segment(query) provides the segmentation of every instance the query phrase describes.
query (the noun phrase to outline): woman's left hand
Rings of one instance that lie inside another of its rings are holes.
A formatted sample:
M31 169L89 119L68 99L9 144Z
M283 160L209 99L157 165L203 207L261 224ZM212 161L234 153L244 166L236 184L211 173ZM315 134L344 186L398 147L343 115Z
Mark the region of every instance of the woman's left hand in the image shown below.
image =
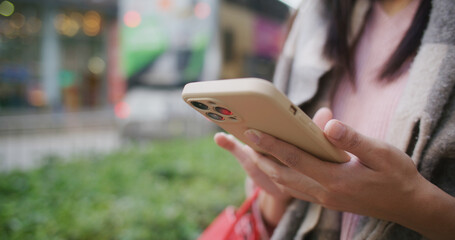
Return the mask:
M285 166L278 164L266 157L258 154L255 162L277 185L282 187L284 191L297 198L317 203L327 208L342 211L352 212L358 214L396 222L416 230L426 231L418 228L420 217L428 217L425 209L429 199L428 194L435 197L435 192L442 192L420 175L410 157L390 144L364 136L337 120L331 120L325 125L324 133L329 141L336 147L351 153L351 160L345 163L334 163L321 160L296 147L267 134L254 130L245 131L245 135L259 147L282 162Z

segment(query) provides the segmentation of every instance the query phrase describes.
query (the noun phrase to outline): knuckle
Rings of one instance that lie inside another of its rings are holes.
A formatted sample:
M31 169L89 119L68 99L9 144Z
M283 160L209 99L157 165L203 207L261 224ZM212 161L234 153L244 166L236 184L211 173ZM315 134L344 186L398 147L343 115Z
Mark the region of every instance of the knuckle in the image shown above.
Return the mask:
M277 189L279 192L285 194L283 193L288 193L287 189L282 184L278 183L275 182L275 187L276 185Z
M296 174L293 174L292 170L288 168L284 168L280 167L279 177L277 178L275 182L278 184L285 186L291 185L291 184L296 182L298 180L295 175Z
M287 165L288 167L293 168L297 167L299 161L299 157L296 155L298 154L290 153L288 154L287 154L283 157L282 158L283 163Z
M275 177L273 181L277 184L282 185L286 185L287 183L287 182L283 177L279 176L280 177Z
M373 146L370 146L365 149L365 155L369 156L373 159L375 159L375 163L382 168L386 168L393 167L394 164L389 160L393 160L392 153L393 155L393 147L387 144L383 143L380 143Z
M322 206L326 206L331 203L331 199L330 194L326 191L319 191L313 194L314 198L319 202L317 203L321 204Z
M302 187L300 191L301 191L305 194L306 194L319 201L320 199L324 199L325 198L324 194L325 196L326 191L322 186L318 185L308 184L304 184L306 185Z
M273 168L272 167L268 173L269 178L274 182L280 184L284 184L285 182L284 178L282 176L281 172L278 168L274 167Z
M392 151L392 147L390 145L386 144L382 144L376 149L376 153L375 153L378 158L384 159L384 160L389 158L390 154Z
M335 205L336 207L338 204L338 200L337 196L329 192L321 192L318 197L317 199L319 202L319 204L326 208L331 209L336 209Z
M362 141L360 135L356 133L352 133L348 140L347 147L350 149L354 149L358 148L362 145Z
M277 179L279 178L279 174L276 168L274 167L270 167L272 168L268 169L267 175L273 180Z

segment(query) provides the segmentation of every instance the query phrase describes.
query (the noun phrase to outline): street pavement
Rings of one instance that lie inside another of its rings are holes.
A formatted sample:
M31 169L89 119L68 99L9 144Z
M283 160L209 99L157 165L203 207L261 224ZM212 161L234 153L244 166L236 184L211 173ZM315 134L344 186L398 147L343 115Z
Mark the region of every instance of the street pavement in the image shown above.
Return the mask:
M121 142L119 135L119 131L113 111L106 109L73 113L64 113L26 114L0 117L0 171L8 171L14 169L27 169L38 166L43 158L51 155L65 157L96 152L109 152L119 147Z

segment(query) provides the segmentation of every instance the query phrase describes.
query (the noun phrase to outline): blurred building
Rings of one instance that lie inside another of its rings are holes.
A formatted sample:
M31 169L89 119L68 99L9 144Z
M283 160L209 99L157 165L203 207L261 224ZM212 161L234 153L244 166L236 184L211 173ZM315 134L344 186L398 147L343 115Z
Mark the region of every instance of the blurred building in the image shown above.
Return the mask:
M119 146L118 132L119 126L123 137L153 139L180 136L199 136L214 130L214 126L185 104L180 97L181 87L187 82L225 78L258 77L270 80L286 31L286 22L292 10L284 2L298 2L299 0L42 0L0 0L0 169L9 169L19 165L24 167L33 165L34 161L49 153L64 155L94 150L108 151Z
M13 1L3 1L0 5L0 78L0 113L6 113L19 110L64 110L73 111L88 108L99 108L113 100L109 95L113 91L110 77L119 75L108 71L115 71L116 57L116 47L117 41L116 32L117 4L115 0L47 0L43 1L25 0L15 0Z
M276 60L284 40L287 19L293 9L279 0L85 0L0 0L0 116L36 113L60 113L64 115L69 112L88 112L106 109L115 113L124 126L130 123L135 126L156 120L168 123L170 119L188 116L183 107L175 107L180 101L179 90L187 82L225 78L258 77L271 80ZM51 117L53 121L43 120L41 125L29 117L23 117L24 121L0 120L7 123L0 127L0 131L29 128L30 121L45 128L79 122L73 113L71 119ZM112 121L112 114L98 114L103 118L90 119L85 122ZM145 132L141 128L132 132Z
M283 45L286 32L287 21L293 9L279 0L226 0L222 2L220 14L220 28L223 56L223 65L221 74L221 78L256 77L262 78L268 80L272 80L275 63Z
M284 36L284 23L289 15L289 8L278 0L157 0L153 1L145 0L10 0L0 2L0 113L4 114L16 110L57 110L72 111L109 106L119 101L125 92L125 86L143 85L148 86L180 86L187 82L217 78L227 78L247 76L257 76L269 79Z

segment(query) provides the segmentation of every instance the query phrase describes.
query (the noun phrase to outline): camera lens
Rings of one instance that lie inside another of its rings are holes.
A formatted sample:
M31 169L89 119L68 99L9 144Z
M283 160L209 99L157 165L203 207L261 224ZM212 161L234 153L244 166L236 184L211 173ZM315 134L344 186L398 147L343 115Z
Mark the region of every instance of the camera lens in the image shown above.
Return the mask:
M196 101L191 101L191 104L197 108L204 110L207 110L208 108L208 106L200 102Z
M209 112L206 114L211 118L215 120L220 121L224 120L224 117L221 116L215 113Z
M232 115L233 113L229 110L225 108L221 107L215 107L215 110L219 113L223 114L224 115Z

